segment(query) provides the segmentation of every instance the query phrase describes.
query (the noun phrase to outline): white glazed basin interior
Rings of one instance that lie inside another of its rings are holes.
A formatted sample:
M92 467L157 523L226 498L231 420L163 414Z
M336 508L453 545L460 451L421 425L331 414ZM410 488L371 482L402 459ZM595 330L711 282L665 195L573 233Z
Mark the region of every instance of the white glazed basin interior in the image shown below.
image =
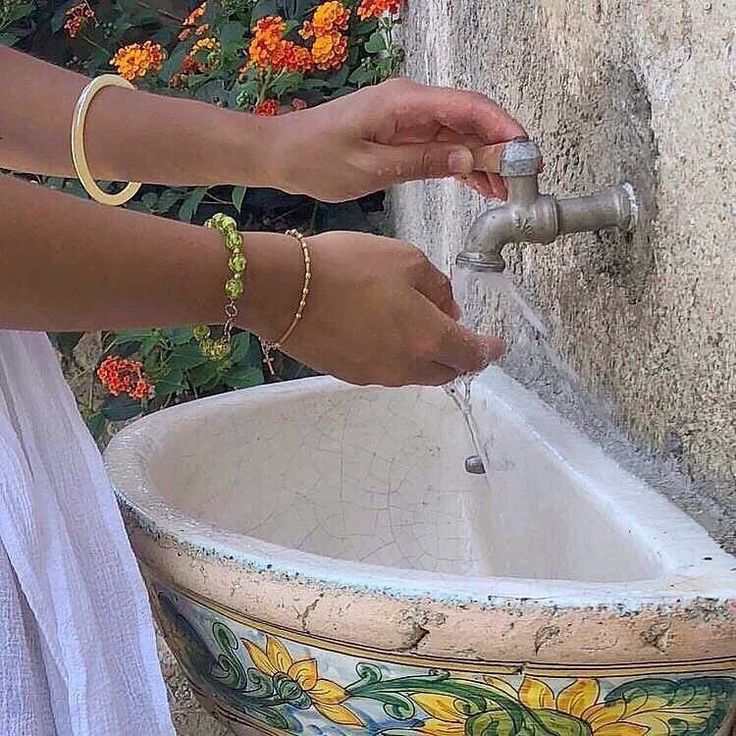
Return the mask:
M475 452L461 414L443 389L409 388L399 390L351 387L326 377L237 392L170 409L136 423L114 440L106 455L111 476L125 504L156 529L230 559L343 584L447 595L572 596L579 604L607 600L617 590L638 598L710 595L729 598L734 596L733 558L722 552L700 527L648 487L631 476L533 396L497 369L490 369L475 381L473 403L488 461L486 476L469 475L463 460Z

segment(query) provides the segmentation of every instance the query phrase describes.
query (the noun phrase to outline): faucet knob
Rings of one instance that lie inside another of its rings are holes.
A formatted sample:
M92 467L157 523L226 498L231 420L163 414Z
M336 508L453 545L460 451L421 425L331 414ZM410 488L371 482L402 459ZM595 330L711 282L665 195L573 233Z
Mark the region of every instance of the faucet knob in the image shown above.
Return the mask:
M540 172L542 165L542 158L540 150L535 142L527 140L513 140L508 142L480 147L474 151L475 170L498 174L503 178L536 175Z

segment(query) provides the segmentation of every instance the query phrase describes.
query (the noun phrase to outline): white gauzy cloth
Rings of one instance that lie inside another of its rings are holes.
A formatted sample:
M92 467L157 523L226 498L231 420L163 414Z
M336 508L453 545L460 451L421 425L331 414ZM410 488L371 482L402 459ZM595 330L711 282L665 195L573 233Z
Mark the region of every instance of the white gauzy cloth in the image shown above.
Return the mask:
M52 348L44 333L0 332L0 736L171 736L173 732L158 660L148 600L100 456L79 415Z

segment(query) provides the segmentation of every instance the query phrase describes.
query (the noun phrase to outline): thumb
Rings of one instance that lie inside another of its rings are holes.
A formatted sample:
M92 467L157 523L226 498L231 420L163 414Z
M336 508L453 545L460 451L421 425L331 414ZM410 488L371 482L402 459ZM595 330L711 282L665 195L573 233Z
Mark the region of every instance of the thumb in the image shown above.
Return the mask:
M472 152L467 147L452 143L432 142L433 143L409 144L394 147L391 155L394 159L393 169L397 176L399 181L410 181L429 178L440 178L470 174L474 168L474 158Z

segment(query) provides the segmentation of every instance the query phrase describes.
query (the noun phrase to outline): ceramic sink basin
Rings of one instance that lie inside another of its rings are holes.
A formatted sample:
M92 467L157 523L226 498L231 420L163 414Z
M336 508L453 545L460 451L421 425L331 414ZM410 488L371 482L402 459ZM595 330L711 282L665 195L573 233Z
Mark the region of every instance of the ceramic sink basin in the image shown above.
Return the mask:
M172 408L136 422L115 437L105 456L157 617L172 648L202 701L238 734L483 734L489 736L726 736L736 705L736 560L720 550L701 527L624 470L516 382L494 367L473 382L473 404L487 468L485 476L466 473L464 459L475 452L461 414L443 389L356 388L324 377L246 390Z

